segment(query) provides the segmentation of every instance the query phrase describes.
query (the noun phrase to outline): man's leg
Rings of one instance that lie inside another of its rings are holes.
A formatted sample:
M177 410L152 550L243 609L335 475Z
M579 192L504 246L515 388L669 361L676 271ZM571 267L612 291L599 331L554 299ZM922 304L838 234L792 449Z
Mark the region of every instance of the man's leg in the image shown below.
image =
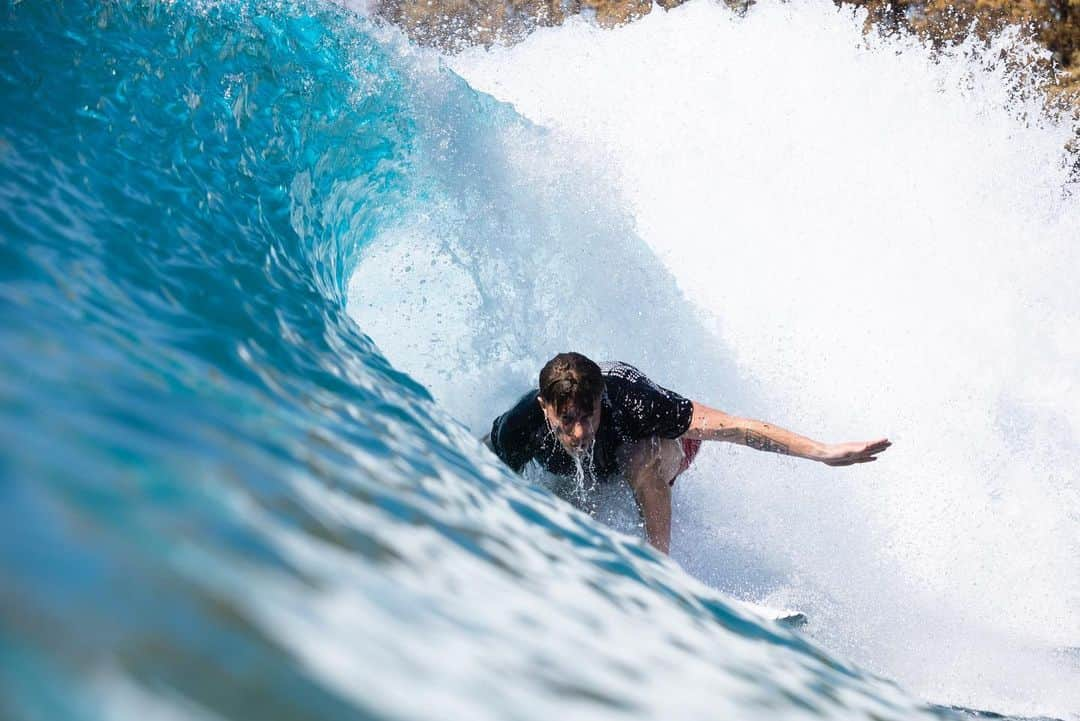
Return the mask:
M681 441L653 437L630 444L625 450L626 455L623 466L626 471L627 480L633 490L644 521L647 538L652 545L665 554L669 552L671 529L671 482L681 469L684 456Z

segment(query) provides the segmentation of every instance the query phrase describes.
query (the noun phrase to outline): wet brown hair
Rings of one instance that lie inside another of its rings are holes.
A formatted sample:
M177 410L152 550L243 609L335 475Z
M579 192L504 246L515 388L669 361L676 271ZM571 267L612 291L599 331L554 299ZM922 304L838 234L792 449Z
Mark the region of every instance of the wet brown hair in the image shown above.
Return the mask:
M581 354L572 351L554 356L542 369L539 377L540 397L547 404L553 406L557 414L562 415L571 410L586 414L593 413L595 405L601 398L605 385L600 367L594 362Z

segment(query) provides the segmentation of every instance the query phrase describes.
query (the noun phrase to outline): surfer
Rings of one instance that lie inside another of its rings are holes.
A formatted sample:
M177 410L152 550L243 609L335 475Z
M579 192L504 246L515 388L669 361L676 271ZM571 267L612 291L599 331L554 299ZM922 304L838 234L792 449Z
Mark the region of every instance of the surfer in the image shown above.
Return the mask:
M693 401L657 385L631 365L619 362L598 364L580 354L571 352L557 355L541 369L538 387L525 394L510 410L495 419L485 442L502 461L519 474L533 460L555 475L602 480L623 477L633 490L649 542L663 553L669 552L671 521L671 488L676 478L690 467L703 441L727 441L763 451L806 458L837 467L873 461L892 444L886 439L828 445L764 422L737 417Z

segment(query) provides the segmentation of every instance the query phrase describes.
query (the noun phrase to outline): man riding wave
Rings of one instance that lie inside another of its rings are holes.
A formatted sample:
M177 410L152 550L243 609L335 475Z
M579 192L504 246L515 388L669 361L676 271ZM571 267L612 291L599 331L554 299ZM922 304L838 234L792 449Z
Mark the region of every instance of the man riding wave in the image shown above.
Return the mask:
M875 441L825 444L764 422L737 417L693 401L657 385L632 366L619 362L598 364L580 354L571 352L557 355L541 369L538 387L525 394L510 410L495 419L486 442L499 458L519 474L531 460L560 477L587 474L602 480L624 476L634 493L649 542L665 554L669 552L671 525L671 488L676 478L692 464L702 441L728 441L763 451L800 457L836 466L873 461L892 444L884 438Z

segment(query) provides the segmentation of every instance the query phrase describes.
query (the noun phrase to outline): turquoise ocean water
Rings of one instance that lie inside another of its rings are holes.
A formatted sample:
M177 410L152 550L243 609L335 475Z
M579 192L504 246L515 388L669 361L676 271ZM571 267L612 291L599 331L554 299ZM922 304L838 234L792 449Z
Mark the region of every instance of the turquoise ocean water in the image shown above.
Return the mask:
M928 718L952 716L829 654L796 632L750 615L632 539L608 529L500 466L415 380L391 366L346 310L348 284L358 257L382 229L438 198L442 179L425 174L425 153L466 154L437 128L527 128L528 122L439 66L418 67L385 32L333 5L308 2L73 1L0 4L0 717L14 721L153 718L172 719ZM437 104L417 87L434 77L443 89Z

